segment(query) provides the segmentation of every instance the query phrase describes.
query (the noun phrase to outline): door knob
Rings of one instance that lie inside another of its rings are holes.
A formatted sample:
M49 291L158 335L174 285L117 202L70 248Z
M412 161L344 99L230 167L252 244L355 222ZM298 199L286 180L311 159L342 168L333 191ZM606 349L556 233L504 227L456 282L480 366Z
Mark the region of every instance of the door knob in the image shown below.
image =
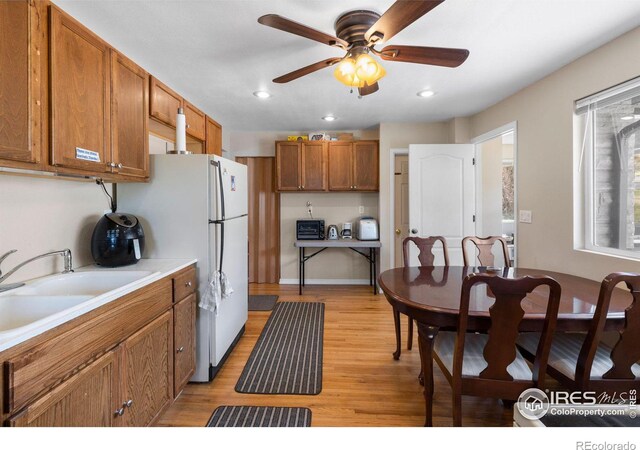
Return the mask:
M114 415L117 416L122 416L124 413L125 411L123 406L122 408L120 408L114 412Z
M401 231L398 227L397 229L396 227L395 232L397 235L401 235Z
M182 353L184 351L184 347L182 345L181 347L177 349L177 353Z
M123 168L123 164L122 163L118 163L117 166L120 170L121 169Z
M123 403L123 407L131 408L130 407L132 406L133 402L133 400L131 399Z
M413 234L417 234L418 232L418 230L414 228L412 230L411 228L411 233Z

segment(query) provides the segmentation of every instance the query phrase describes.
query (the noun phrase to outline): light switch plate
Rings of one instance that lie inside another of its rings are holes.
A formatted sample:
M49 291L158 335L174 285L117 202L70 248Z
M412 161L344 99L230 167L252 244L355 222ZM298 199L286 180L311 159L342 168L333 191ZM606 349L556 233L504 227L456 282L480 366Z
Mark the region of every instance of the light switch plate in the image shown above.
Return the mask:
M520 210L519 213L519 222L524 223L532 223L532 212L529 210Z
M360 214L363 214L364 212L364 206L359 206L359 210L358 210Z

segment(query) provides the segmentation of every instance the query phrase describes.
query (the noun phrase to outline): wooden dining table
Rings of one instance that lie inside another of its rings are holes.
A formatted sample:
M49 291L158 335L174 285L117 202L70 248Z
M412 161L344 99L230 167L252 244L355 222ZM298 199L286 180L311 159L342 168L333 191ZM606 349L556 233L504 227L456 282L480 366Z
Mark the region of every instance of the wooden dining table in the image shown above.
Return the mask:
M422 369L425 375L431 373L432 358L433 344L439 330L457 330L462 280L471 273L489 273L508 278L519 278L525 276L550 276L561 285L562 291L556 331L587 331L596 308L600 287L599 282L564 273L528 268L507 268L491 271L485 267L439 266L397 268L385 271L379 277L379 285L387 299L394 309L394 320L399 324L399 312L417 321ZM467 330L471 332L487 332L491 324L489 309L495 300L485 284L473 287L471 294ZM548 288L538 288L531 293L521 302L524 313L520 326L522 332L542 331L547 307ZM632 298L628 291L617 289L612 297L604 331L623 329L626 309L631 304ZM394 358L400 357L400 327L396 325L397 345ZM424 384L433 383L432 379L424 379Z

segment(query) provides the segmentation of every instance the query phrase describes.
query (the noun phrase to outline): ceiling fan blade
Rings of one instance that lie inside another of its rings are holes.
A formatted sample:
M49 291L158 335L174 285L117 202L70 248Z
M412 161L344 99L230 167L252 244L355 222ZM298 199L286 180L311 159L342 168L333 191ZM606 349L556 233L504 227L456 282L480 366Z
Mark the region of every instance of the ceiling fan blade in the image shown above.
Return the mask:
M286 83L319 70L333 65L337 63L343 59L341 58L331 58L324 60L299 69L274 79L273 82L276 83Z
M365 34L365 39L370 43L381 43L385 42L444 1L445 0L435 0L431 1L423 0L397 0Z
M287 32L306 38L331 46L336 46L345 49L350 45L347 42L341 39L311 28L291 20L275 14L270 14L259 17L258 22L261 24Z
M432 47L406 46L387 46L379 53L382 60L434 65L448 67L458 67L466 60L469 55L469 51L465 49L444 48Z
M362 96L366 96L374 93L378 91L379 90L379 86L377 82L370 86L365 84L365 86L361 88L358 88L359 95Z

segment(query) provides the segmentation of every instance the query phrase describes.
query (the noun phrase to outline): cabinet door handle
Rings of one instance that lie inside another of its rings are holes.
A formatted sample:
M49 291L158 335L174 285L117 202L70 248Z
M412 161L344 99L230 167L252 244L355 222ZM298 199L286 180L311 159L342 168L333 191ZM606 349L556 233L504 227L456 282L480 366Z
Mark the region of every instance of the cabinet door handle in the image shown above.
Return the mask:
M117 166L116 165L114 162L107 162L106 165L107 163L107 167L113 168Z
M181 347L177 349L177 353L182 353L184 351L184 347L182 345Z
M187 281L186 283L185 281L185 287L190 287L192 286L192 282L191 281Z
M132 398L131 400L130 398L129 400L124 403L123 402L123 407L131 408L130 407L132 406L133 402Z
M302 184L301 189L304 189L304 185L303 186Z
M123 168L123 164L122 163L118 163L117 166L120 170L121 169Z
M191 127L190 124L186 124L186 128L189 129Z
M114 412L114 415L117 416L123 416L123 415L125 411L124 406Z

